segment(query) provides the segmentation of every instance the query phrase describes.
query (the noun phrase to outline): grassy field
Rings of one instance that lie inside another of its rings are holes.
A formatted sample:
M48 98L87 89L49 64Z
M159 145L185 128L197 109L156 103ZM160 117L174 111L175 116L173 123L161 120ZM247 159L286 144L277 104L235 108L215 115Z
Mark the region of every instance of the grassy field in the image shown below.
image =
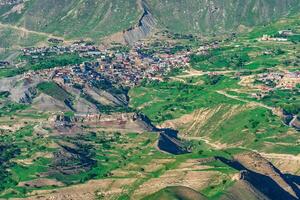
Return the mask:
M48 174L49 178L60 181L68 185L85 182L91 179L99 179L111 176L111 171L118 168L123 167L130 163L140 162L140 158L145 155L152 149L151 145L157 138L157 134L129 134L128 136L117 133L106 133L102 132L79 135L75 137L43 137L37 136L33 129L33 126L28 126L16 132L14 135L8 135L1 137L0 145L10 143L12 148L0 149L2 162L0 164L5 166L4 170L9 167L10 171L4 171L3 178L0 182L1 188L1 197L5 198L12 197L23 197L30 191L43 189L40 187L21 187L16 185L24 181L26 182L39 179L41 173ZM79 172L69 175L58 172L49 172L58 167L62 167L62 163L56 161L55 152L62 151L62 148L49 148L48 146L53 144L60 145L72 144L72 151L78 155L79 160L70 159L63 162L63 166L81 166L85 161L80 159L85 159L89 158L93 161L93 165L87 169L84 168ZM10 188L10 192L2 192L6 188ZM127 148L124 144L130 144ZM44 189L52 189L46 186ZM31 164L23 164L29 162Z
M149 83L144 86L138 87L131 90L129 94L131 98L130 105L134 108L139 109L145 113L154 123L160 123L170 119L174 119L179 117L184 114L190 113L195 110L200 108L204 108L211 107L221 104L239 104L240 102L232 100L221 95L215 92L227 87L231 87L233 88L237 87L237 81L233 79L226 77L221 77L217 83L210 83L211 77L204 77L200 80L210 82L206 85L193 85L185 83L179 82L153 82Z
M215 140L220 141L224 143L237 143L243 141L242 143L247 146L252 144L262 142L259 140L263 140L266 138L271 137L275 137L278 135L285 134L289 129L281 123L280 119L276 118L271 112L263 108L257 108L255 109L251 109L243 111L225 121L214 131L210 137Z
M42 42L46 43L47 37L42 35L31 33L21 32L23 31L19 30L9 27L1 27L1 25L0 24L1 29L0 30L0 48L11 49L13 49L17 47L27 47L34 46L41 42Z
M205 71L231 70L243 71L260 70L264 69L273 68L277 66L284 65L284 60L287 56L288 49L292 49L297 44L286 44L282 45L274 43L273 45L272 43L266 44L252 41L250 42L243 41L242 44L236 45L236 42L232 42L229 46L225 48L223 47L216 49L210 51L208 55L191 55L191 64L194 69ZM273 52L271 55L263 55L267 51Z
M158 135L154 133L147 133L139 134L135 133L121 134L117 132L92 132L67 136L42 136L37 133L34 128L36 124L32 124L24 127L13 134L2 135L0 139L1 168L0 193L0 198L27 197L29 193L40 190L46 190L57 189L65 186L28 186L32 181L39 180L41 177L62 183L66 186L83 183L93 179L97 180L102 179L115 179L119 180L131 178L137 180L124 188L118 199L128 199L139 191L139 187L168 173L181 167L181 165L191 160L195 160L201 158L210 158L216 156L221 156L230 159L238 150L218 151L209 149L203 143L193 143L194 153L181 155L177 156L163 153L157 150L154 145L158 138ZM236 173L234 169L219 162L215 161L206 164L211 167L208 171L212 170L225 175ZM70 174L63 171L70 167L80 169L79 171L75 170ZM216 192L205 192L210 196L214 196ZM153 163L159 163L163 160L168 162L162 165ZM2 146L5 144L10 144L9 148ZM223 191L222 187L218 187L218 191ZM27 186L20 186L20 183L27 184ZM62 152L65 157L60 157Z

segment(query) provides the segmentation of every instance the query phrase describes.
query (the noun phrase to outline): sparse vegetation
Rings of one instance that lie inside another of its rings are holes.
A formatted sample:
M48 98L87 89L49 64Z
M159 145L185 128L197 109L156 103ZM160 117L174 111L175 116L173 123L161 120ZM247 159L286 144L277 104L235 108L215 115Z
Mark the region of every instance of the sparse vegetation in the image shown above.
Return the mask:
M193 111L202 107L212 107L216 105L224 103L227 104L239 104L240 102L229 99L215 92L218 90L227 87L238 87L235 80L227 77L212 77L215 81L208 77L204 77L205 81L209 81L214 84L204 85L191 85L179 82L150 82L144 86L135 88L130 91L131 101L131 106L138 109L139 108L155 123L160 123L172 119L177 118L184 114L189 113Z

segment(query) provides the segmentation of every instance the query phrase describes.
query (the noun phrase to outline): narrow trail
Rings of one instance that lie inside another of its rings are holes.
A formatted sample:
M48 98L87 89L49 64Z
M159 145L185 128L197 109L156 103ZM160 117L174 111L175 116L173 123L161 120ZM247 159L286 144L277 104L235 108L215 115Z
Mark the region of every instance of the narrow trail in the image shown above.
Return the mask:
M225 145L215 144L217 143L212 142L208 139L203 137L190 137L186 136L181 138L184 138L182 139L191 140L202 141L206 144L210 146L215 149L219 150L223 148L224 148Z
M41 32L25 29L27 28L15 26L13 25L0 23L0 28L10 28L21 31L27 33L35 34L48 37L53 38L61 39L64 40L64 38L50 34L50 33Z
M261 103L247 100L239 98L239 97L232 95L229 94L224 91L217 91L217 93L218 93L232 99L240 101L246 103L250 103L257 106L265 108L272 111L274 110L274 108Z
M202 76L206 74L206 72L199 71L195 70L191 70L187 72L189 74L179 75L175 77L178 78L186 78L196 76Z

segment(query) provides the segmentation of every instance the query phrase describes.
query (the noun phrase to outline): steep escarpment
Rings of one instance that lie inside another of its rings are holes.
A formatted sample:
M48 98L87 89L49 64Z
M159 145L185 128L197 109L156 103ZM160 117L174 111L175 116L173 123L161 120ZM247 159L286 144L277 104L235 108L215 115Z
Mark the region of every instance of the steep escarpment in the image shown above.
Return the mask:
M18 103L30 104L35 96L36 96L36 87L42 80L39 76L34 76L30 78L26 78L22 76L17 76L13 77L0 79L0 91L4 92L6 91L10 93L9 97L11 101Z
M280 114L282 119L285 124L289 126L294 128L299 131L300 129L300 119L299 115L295 112L290 110L285 109L281 109L283 110L280 110Z
M154 28L155 28L156 22L152 14L149 9L147 3L146 4L145 0L138 0L138 4L143 13L141 17L138 22L138 24L134 27L132 27L124 32L124 37L125 41L129 44L133 44L133 43L146 37L150 35Z
M294 127L295 128L298 130L300 130L300 117L296 116L294 116L292 121L290 122L290 126Z
M251 199L272 199L276 200L287 199L299 199L300 192L297 183L294 178L282 173L282 172L260 155L257 153L251 152L249 153L245 153L234 156L234 160L228 160L224 158L218 158L223 162L235 169L240 171L239 179L235 185L229 190L229 194L234 195L230 199L239 199L243 196L237 190L242 187L247 190L249 195L254 194ZM230 197L230 195L226 195L225 197Z

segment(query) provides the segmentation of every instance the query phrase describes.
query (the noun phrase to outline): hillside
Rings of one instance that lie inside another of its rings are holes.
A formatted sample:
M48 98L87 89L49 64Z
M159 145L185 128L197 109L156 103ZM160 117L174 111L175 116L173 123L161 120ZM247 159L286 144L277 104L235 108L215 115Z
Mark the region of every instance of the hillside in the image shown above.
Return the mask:
M24 27L27 29L42 32L49 32L58 35L62 35L68 38L72 38L77 37L77 38L86 37L96 38L124 30L128 28L137 21L140 13L135 0L125 1L126 0L103 1L87 0L89 1L71 0L56 1L50 0L30 0L13 5L3 6L0 11L1 18L1 22L8 23Z
M161 190L143 199L144 200L196 200L194 199L201 200L206 200L207 198L196 191L190 188L181 186L174 186L172 187L168 187Z
M217 0L209 1L205 0L179 1L172 2L163 0L126 0L102 1L90 0L86 1L74 0L31 0L27 1L12 1L17 3L6 5L0 5L0 23L11 24L31 30L50 33L68 38L90 38L98 40L102 37L116 33L125 31L141 25L145 25L145 13L143 14L145 7L140 5L147 5L147 14L151 13L153 18L159 22L155 25L159 28L168 29L174 32L203 34L236 30L242 27L251 27L255 25L266 23L299 10L300 8L298 0L277 0L273 1L263 0L253 0L249 1L241 0L236 1L232 0L226 2ZM130 38L139 39L148 31L149 27L143 28L142 31L134 31ZM125 34L125 41L129 36ZM152 21L150 25L154 25Z
M154 15L159 20L161 25L175 32L186 33L217 33L241 29L244 27L251 27L259 24L263 24L298 10L300 9L300 5L298 0L275 0L271 1L265 0L229 0L225 1L215 0L200 0L178 1L156 0L149 0L149 3Z

